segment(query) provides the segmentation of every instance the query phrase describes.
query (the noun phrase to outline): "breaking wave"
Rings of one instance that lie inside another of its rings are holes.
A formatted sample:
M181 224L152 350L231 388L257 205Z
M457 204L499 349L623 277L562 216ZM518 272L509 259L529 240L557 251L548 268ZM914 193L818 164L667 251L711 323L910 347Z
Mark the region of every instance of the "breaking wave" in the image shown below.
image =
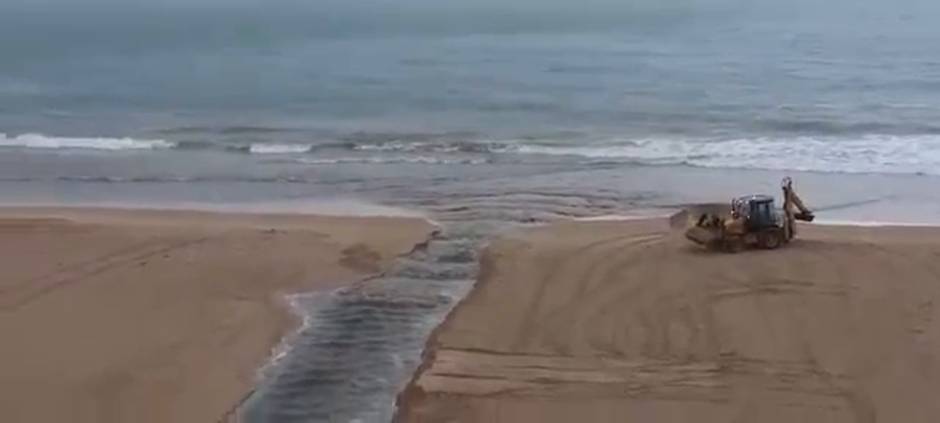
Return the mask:
M298 128L271 126L254 126L250 125L244 126L205 126L194 125L188 126L171 127L155 130L156 133L168 135L212 135L235 136L246 135L250 136L255 135L263 135L301 132L302 130Z
M24 134L10 137L5 134L0 134L0 147L14 147L44 149L81 149L104 150L148 150L173 148L176 144L162 140L148 140L128 138L109 138L93 137L83 138L55 137L38 134Z
M324 184L330 183L317 179L291 175L269 177L226 175L207 177L161 176L120 177L112 176L57 176L53 180L65 182L99 183L106 184L130 184L139 183L162 184L185 183L216 182L247 183L264 184L262 183L295 184L319 183ZM11 181L20 181L24 182L49 180L41 178L19 178ZM356 181L354 179L339 181L344 182ZM8 182L12 180L0 179Z
M364 152L419 153L437 157L457 154L566 156L594 161L614 162L647 165L684 165L717 168L737 168L852 173L940 174L940 135L867 135L854 138L822 136L731 138L724 139L690 138L599 139L544 140L528 139L497 141L434 142L424 140L411 142L398 140L357 145L351 149Z
M544 160L585 160L595 163L610 163L646 165L683 165L716 168L737 168L849 173L884 173L940 175L940 135L866 135L853 138L842 136L761 137L716 139L712 138L592 138L574 135L569 138L466 139L451 135L439 140L431 136L366 138L336 142L257 142L239 145L205 140L185 140L174 142L157 139L54 137L38 134L8 136L0 133L0 147L39 149L146 150L168 149L183 150L212 150L257 155L273 155L277 159L306 165L377 164L478 165L506 159L524 161L528 157L540 156Z
M475 153L482 154L486 153L495 154L509 152L512 150L513 146L511 142L495 141L410 141L396 140L387 142L375 143L362 143L353 145L352 149L356 151L389 152L410 152L433 153Z
M415 164L438 165L453 165L457 164L472 165L484 164L490 162L484 158L456 158L421 156L392 156L386 157L372 156L370 157L351 157L329 158L302 158L295 161L296 163L312 165L356 164Z
M515 149L515 153L571 156L600 160L613 160L655 165L687 165L717 168L739 168L854 173L940 174L940 135L908 136L886 136L870 135L852 139L817 137L773 138L769 137L717 140L667 139L653 139L626 141L614 144L583 146L559 145L520 145Z
M255 143L250 145L248 151L253 154L288 154L305 153L311 151L313 145L299 144L286 144L264 143Z

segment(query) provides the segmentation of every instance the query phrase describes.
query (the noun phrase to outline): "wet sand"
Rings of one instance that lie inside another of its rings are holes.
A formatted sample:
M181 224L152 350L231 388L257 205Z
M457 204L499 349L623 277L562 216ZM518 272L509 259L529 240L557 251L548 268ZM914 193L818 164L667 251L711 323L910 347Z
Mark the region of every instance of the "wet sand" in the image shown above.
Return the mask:
M399 422L796 422L940 422L940 323L940 228L802 226L799 240L781 250L730 254L706 252L688 243L664 220L563 223L509 235L493 243L483 255L481 281L430 339L421 370L399 398Z
M200 212L90 209L0 208L0 330L3 340L0 350L0 415L5 422L215 422L224 416L252 389L259 368L270 356L273 347L297 324L285 305L284 294L335 287L380 271L396 256L407 253L426 238L433 227L419 219L214 214Z

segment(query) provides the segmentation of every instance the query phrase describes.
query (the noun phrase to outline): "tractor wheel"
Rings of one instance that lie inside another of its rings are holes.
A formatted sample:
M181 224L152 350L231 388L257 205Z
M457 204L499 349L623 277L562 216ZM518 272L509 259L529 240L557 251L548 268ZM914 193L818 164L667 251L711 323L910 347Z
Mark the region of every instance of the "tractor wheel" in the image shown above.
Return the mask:
M772 230L767 230L769 231L764 231L758 234L758 244L761 248L770 250L779 248L783 243L784 236L782 231Z

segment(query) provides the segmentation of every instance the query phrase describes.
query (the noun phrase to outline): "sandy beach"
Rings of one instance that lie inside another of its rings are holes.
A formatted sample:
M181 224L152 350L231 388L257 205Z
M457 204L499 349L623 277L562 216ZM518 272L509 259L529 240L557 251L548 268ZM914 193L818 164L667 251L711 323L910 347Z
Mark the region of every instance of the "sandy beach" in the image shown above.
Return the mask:
M689 244L664 220L562 223L508 235L490 245L482 258L482 275L475 290L455 310L430 339L421 370L399 399L398 421L409 422L624 422L932 422L940 420L940 406L935 400L940 383L940 230L932 228L803 226L796 242L779 251L753 251L737 254L709 253Z
M197 212L96 209L12 208L0 210L0 331L4 338L0 353L0 415L5 422L213 422L223 417L252 389L259 367L269 358L273 347L297 324L286 307L285 294L336 287L381 271L390 261L423 241L433 228L420 219L217 214Z

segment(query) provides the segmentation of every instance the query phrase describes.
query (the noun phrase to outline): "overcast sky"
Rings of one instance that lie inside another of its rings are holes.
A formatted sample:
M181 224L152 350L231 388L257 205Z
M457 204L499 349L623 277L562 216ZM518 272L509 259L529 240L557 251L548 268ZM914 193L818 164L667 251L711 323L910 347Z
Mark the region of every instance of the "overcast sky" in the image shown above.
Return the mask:
M405 9L417 8L439 10L536 10L540 9L569 10L601 9L606 10L658 9L663 8L669 9L709 5L730 4L744 0L0 0L0 8L33 9L96 9L105 8L130 10L138 8L185 9L235 9L254 8L268 10L296 10L313 11L336 10Z
M781 7L800 7L810 14L821 9L832 10L872 7L887 9L902 8L914 11L930 9L936 10L936 0L706 0L0 0L0 10L24 9L53 10L85 10L104 9L128 11L138 9L171 9L178 10L207 9L224 10L251 9L267 11L300 11L319 12L328 11L418 9L441 11L451 10L530 11L547 10L628 12L632 11L685 9L694 10L731 8L736 9L773 9Z

